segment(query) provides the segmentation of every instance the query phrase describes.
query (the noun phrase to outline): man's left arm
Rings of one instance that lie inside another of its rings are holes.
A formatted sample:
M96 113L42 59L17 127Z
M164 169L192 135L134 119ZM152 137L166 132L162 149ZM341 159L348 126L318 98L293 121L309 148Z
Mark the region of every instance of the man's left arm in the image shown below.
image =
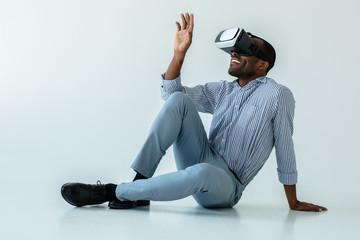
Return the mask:
M293 132L293 124L295 101L291 92L287 87L283 87L280 91L275 112L274 125L274 133L276 156L277 160L279 181L284 184L284 188L290 210L307 211L314 211L318 212L328 210L324 207L300 201L297 198L296 190L297 176L296 162L293 142L292 138Z

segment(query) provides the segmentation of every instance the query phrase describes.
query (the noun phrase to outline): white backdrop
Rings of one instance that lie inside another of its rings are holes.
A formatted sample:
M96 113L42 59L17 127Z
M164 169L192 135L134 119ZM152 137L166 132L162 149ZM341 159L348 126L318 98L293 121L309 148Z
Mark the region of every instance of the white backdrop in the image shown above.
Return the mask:
M226 28L239 26L270 41L277 51L277 61L269 76L290 88L296 99L295 131L294 136L299 172L298 192L301 199L318 202L328 206L337 201L354 203L359 190L347 186L358 186L360 182L357 172L360 166L358 154L359 115L359 66L360 44L358 1L312 0L293 1L281 0L265 1L261 0L245 1L232 0L214 1L198 1L190 0L174 1L118 0L90 1L80 0L36 1L0 0L0 139L1 183L26 189L46 183L50 185L53 192L44 193L43 200L53 194L58 194L61 184L68 181L83 181L95 183L98 178L105 182L118 182L130 180L134 175L129 166L140 148L152 122L163 103L160 94L160 74L165 71L172 56L173 38L176 30L175 21L180 20L179 14L186 11L193 12L195 16L194 38L182 71L183 84L189 86L222 79L233 80L228 74L229 56L215 47L213 42L218 32ZM274 154L243 195L245 199L262 202L272 200L286 202L281 186L278 182ZM169 150L157 174L175 170L172 154ZM23 193L11 187L10 194L14 197L24 197ZM209 115L201 115L208 130L211 119Z

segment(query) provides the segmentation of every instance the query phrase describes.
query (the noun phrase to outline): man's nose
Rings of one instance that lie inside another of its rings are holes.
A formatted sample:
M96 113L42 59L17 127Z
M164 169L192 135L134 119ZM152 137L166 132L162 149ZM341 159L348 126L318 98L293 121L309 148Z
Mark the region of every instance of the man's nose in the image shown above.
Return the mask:
M232 58L233 57L238 57L241 56L237 53L233 51L231 53Z

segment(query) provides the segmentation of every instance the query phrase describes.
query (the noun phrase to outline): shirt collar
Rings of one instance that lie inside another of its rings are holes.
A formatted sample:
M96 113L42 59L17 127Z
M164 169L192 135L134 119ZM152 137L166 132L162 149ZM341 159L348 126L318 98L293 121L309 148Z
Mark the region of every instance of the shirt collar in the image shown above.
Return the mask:
M248 89L246 88L248 88L252 86L257 83L264 83L264 85L267 81L267 77L266 76L263 76L259 77L250 82L242 88ZM234 86L240 87L241 88L237 81L237 79L233 81Z
M260 77L254 80L262 83L266 83L267 81L267 77L265 76L261 76L263 77Z

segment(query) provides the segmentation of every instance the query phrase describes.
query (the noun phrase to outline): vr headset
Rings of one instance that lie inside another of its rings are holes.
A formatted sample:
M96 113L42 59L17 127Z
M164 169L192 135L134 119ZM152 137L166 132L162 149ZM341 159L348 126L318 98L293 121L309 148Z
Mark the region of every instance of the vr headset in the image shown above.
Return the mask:
M217 47L230 54L234 51L240 55L245 56L255 55L261 59L267 61L271 64L271 60L266 55L256 44L252 38L253 37L257 37L248 32L243 29L239 28L232 28L223 31L219 33L215 40L215 44Z

